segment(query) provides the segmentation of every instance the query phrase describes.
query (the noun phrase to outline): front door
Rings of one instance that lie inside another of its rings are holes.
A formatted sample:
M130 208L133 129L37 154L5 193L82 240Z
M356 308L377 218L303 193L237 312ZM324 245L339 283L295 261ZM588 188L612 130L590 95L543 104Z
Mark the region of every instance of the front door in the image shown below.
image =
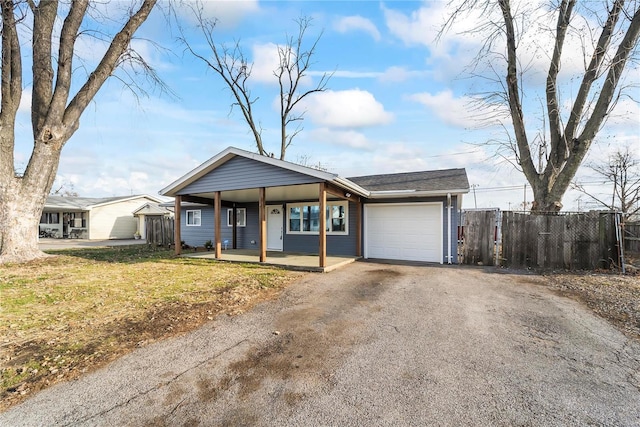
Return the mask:
M283 209L282 205L266 205L267 239L267 250L278 251L283 251Z

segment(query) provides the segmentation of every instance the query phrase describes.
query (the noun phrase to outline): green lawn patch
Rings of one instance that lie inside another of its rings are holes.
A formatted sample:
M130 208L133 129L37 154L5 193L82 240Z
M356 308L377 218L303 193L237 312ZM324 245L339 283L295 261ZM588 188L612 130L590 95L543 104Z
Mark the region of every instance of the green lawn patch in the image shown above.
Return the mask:
M3 265L0 271L0 390L1 396L0 411L34 391L61 380L70 379L107 362L137 347L162 338L191 330L221 313L238 313L265 299L273 298L286 285L301 274L259 265L219 263L210 260L175 257L171 251L138 245L129 247L78 249L49 252L56 256L24 264Z

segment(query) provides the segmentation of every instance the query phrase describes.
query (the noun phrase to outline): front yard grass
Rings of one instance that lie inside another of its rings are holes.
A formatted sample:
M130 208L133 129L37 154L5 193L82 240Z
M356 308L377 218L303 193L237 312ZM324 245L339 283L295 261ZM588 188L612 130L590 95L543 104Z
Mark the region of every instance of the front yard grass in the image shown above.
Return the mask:
M248 264L217 263L208 260L174 257L171 251L138 245L133 247L124 247L55 251L56 256L24 264L3 265L0 274L0 411L38 390L60 381L75 378L145 344L170 336L192 330L221 313L236 314L248 309L258 302L275 297L281 289L301 274L285 270Z

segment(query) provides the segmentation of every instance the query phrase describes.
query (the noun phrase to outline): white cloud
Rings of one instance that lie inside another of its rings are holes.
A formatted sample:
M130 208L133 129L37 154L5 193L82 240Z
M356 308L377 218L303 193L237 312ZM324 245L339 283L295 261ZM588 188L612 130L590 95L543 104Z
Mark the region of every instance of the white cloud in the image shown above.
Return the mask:
M307 111L307 116L317 125L332 128L359 128L387 124L393 121L393 115L385 110L383 105L379 102L375 98L370 92L358 89L338 91L329 90L315 94L305 99L303 108Z
M311 71L307 74L310 76L314 76L321 77L325 75L330 75L334 78L348 78L352 79L373 78L379 78L384 74L377 71L360 71L338 70L332 70L330 71Z
M195 21L192 8L202 4L202 14L205 19L216 19L219 27L223 29L232 28L239 24L245 16L258 12L260 9L258 0L236 0L232 1L226 0L207 0L200 2L190 0L185 2L177 9L180 14L190 20Z
M617 127L621 127L623 128L628 127L631 131L635 131L637 135L640 134L640 103L629 98L623 98L618 101L613 110L609 115L609 118L606 124Z
M365 135L359 132L352 130L334 130L326 128L317 128L309 131L307 137L309 140L316 140L324 144L324 143L362 150L371 150L375 148L375 143L367 139Z
M482 124L486 124L487 114L481 111L473 105L473 99L469 97L455 97L450 90L447 90L434 94L426 92L410 95L408 98L423 105L429 109L432 113L446 124L463 128L472 128Z
M265 84L278 85L278 78L273 74L278 70L280 63L279 48L284 47L273 43L267 43L265 44L256 44L252 46L252 57L253 65L251 71L251 80ZM312 73L307 72L299 81L299 87L309 86L312 80L311 77Z
M278 68L279 62L278 45L271 43L253 45L252 49L253 67L251 71L251 79L262 83L275 84L277 83L277 79L274 75L274 71Z
M31 111L32 95L32 93L31 88L27 88L23 89L21 98L19 106L18 113L27 113Z
M454 4L447 2L423 2L421 7L407 14L383 6L386 24L390 33L409 46L421 45L427 47L429 51L428 63L436 64L440 70L439 78L449 79L462 73L466 67L471 65L487 40L487 34L481 32L477 29L489 22L502 22L502 17L498 6L486 9L474 8L466 13L459 14L451 27L445 33L440 33L445 23L452 16ZM525 77L537 85L544 84L555 42L554 31L556 26L557 14L549 12L548 4L543 0L525 0L512 3L513 12L517 15L517 31L521 32L518 42L519 63L526 71ZM572 22L572 31L567 32L561 64L560 81L568 81L577 73L584 72L584 65L589 59L595 42L588 37L597 37L598 32L591 12L588 18L577 14ZM502 76L506 65L503 60L505 47L504 39L500 38L495 41L493 50L499 60L492 61L488 55L489 67L474 68L475 74L486 73L495 78L495 71ZM486 24L486 28L493 31L494 26Z
M381 37L380 33L374 23L368 19L358 15L354 16L342 17L334 23L334 27L338 32L343 33L354 31L362 31L370 35L374 40L379 41Z
M426 76L428 73L425 71L409 70L404 67L397 66L393 66L388 68L379 76L379 80L382 82L398 83L408 81L412 79L419 78Z

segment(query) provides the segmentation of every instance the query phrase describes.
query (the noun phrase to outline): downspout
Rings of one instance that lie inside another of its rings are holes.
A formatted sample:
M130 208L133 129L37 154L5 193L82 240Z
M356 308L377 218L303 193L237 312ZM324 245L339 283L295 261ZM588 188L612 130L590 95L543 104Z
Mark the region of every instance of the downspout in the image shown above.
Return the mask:
M448 253L447 257L448 261L448 264L452 264L452 256L451 249L452 251L451 235L452 231L451 222L452 216L451 211L452 207L451 202L451 193L447 193L447 218L448 230L447 234L448 238L447 237L448 245Z

